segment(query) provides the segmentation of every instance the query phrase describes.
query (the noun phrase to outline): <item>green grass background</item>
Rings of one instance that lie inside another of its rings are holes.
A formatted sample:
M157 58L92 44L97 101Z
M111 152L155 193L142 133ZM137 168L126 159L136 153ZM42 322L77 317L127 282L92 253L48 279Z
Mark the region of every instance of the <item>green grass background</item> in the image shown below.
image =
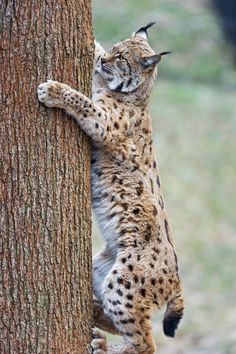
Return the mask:
M156 26L149 30L150 43L156 52L172 50L173 54L163 59L159 66L158 80L152 95L151 103L154 131L154 139L164 190L165 199L175 235L175 241L178 254L186 302L185 315L175 340L164 337L161 327L162 314L155 315L153 321L155 339L160 353L169 354L236 354L236 348L236 223L236 107L236 72L231 63L230 50L222 35L217 19L207 1L181 0L121 0L117 1L101 0L93 0L94 30L97 39L108 49L115 42L128 37L133 31L153 20L157 21ZM103 246L95 223L94 230L94 250L96 251ZM119 337L110 337L110 340L117 342Z

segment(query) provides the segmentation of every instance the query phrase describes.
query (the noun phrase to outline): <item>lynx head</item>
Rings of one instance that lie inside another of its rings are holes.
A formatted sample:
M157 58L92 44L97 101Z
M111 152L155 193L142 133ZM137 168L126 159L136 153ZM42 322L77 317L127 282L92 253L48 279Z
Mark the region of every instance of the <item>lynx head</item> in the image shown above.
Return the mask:
M152 22L146 26L139 29L139 30L132 34L131 38L115 44L109 52L104 56L101 59L96 70L103 79L109 89L113 91L125 94L135 92L141 87L150 90L154 83L157 72L156 66L160 61L162 56L171 52L164 52L157 55L149 45L147 41L147 29L155 23Z

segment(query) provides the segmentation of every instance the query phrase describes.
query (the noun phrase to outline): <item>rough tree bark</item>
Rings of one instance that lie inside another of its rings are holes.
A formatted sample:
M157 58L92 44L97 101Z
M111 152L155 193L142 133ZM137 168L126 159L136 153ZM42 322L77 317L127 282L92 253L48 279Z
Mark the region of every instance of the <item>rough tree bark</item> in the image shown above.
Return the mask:
M90 341L92 318L91 261L91 245L90 178L89 174L90 162L90 144L87 138L79 129L75 122L59 110L46 108L37 101L36 91L38 84L48 79L60 80L90 95L93 52L93 38L91 24L91 2L86 0L57 1L27 0L1 0L0 5L0 62L1 148L1 254L0 272L2 279L0 329L0 352L21 354L50 353L60 354L71 353L84 354L90 351L87 346Z

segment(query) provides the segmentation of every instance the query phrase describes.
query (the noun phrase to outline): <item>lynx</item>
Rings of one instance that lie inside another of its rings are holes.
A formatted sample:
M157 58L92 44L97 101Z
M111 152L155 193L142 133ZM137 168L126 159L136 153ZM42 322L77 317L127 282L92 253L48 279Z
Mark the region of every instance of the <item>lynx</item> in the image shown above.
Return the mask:
M157 65L163 56L170 52L155 53L148 44L147 31L154 23L150 23L133 34L130 38L114 45L108 53L96 42L93 84L93 96L92 100L64 84L52 81L41 84L38 89L38 99L48 107L58 107L64 109L77 120L78 124L91 139L92 145L91 177L92 205L106 243L104 249L94 256L93 265L94 316L96 328L93 332L92 348L95 354L115 353L124 354L154 354L155 346L151 331L151 314L166 304L167 308L164 316L163 325L164 334L174 337L176 328L183 314L183 301L181 284L178 273L177 259L173 242L171 229L163 199L157 162L153 153L152 122L148 107L149 98L157 76ZM123 336L123 345L109 345L101 329Z

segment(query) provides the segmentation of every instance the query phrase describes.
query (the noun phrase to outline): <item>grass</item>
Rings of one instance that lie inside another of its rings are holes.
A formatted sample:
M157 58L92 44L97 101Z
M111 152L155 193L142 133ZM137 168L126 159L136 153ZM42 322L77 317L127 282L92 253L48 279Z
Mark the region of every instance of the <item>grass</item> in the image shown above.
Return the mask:
M236 352L236 314L235 305L236 283L235 279L236 259L235 255L236 249L235 237L236 225L235 211L236 201L236 175L235 152L236 124L235 104L236 100L236 74L230 62L230 51L223 39L215 17L203 1L161 0L157 2L153 0L145 1L119 1L116 6L107 0L94 0L94 25L97 38L109 47L112 43L125 37L134 30L153 19L157 19L159 25L150 30L150 40L153 47L159 51L172 49L174 53L160 63L158 81L151 100L151 109L153 118L154 138L161 174L166 202L174 231L186 301L185 316L175 341L163 336L161 326L162 315L158 313L154 320L155 337L161 353L176 354L232 354ZM95 250L99 249L101 242L95 227Z

